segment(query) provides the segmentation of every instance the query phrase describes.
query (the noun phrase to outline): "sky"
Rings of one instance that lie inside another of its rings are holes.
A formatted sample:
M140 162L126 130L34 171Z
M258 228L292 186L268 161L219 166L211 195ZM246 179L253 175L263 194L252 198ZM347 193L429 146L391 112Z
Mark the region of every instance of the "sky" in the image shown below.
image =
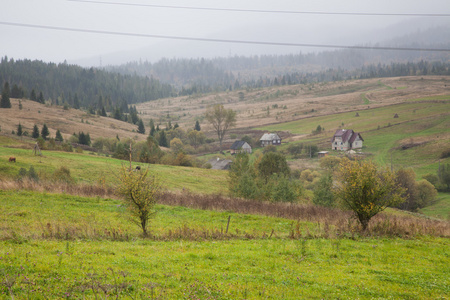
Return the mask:
M281 54L313 51L318 48L195 41L186 41L158 38L152 36L180 37L289 43L336 45L353 45L374 42L393 34L395 26L403 25L404 30L418 30L425 26L437 25L450 20L450 16L427 18L413 16L347 15L278 13L157 7L167 6L274 11L309 12L412 14L450 14L450 2L446 0L385 0L371 1L349 0L317 0L313 1L293 0L230 0L224 1L184 0L16 0L3 0L0 12L0 56L17 59L34 59L59 63L65 60L70 63L96 66L140 60L156 61L163 57L210 57L236 55Z

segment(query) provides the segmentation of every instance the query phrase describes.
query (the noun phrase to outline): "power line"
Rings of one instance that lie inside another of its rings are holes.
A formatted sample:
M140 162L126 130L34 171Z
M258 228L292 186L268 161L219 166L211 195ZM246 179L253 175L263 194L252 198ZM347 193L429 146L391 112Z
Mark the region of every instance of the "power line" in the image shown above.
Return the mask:
M190 6L177 6L167 5L145 4L133 3L113 2L105 1L83 0L68 0L66 1L76 2L98 4L104 4L126 6L148 7L159 8L179 9L198 10L216 11L239 12L262 13L294 14L304 14L327 15L345 15L368 16L409 16L432 17L449 17L450 14L434 13L377 13L355 12L337 12L315 11L298 11L276 10L245 9L229 8L196 7Z
M444 52L450 52L450 49L440 48L427 48L393 47L371 46L359 46L337 45L317 44L299 43L277 42L260 41L240 40L219 39L178 36L148 34L124 32L120 32L99 30L75 28L62 27L42 25L20 23L6 22L0 21L0 25L4 25L20 27L34 28L52 30L76 32L111 35L148 38L170 39L175 40L185 40L190 41L211 42L228 43L243 44L266 45L280 46L303 47L328 48L351 49L376 50L412 51L421 51Z

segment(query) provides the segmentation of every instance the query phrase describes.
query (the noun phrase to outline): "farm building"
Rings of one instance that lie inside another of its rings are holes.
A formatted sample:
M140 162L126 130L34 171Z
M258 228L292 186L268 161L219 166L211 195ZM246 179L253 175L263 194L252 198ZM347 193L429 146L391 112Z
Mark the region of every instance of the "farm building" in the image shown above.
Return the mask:
M280 145L281 143L281 139L278 135L277 133L266 133L260 138L261 146L264 147L270 145Z
M209 161L207 162L211 164L211 169L222 170L229 170L231 166L232 161L227 159L214 158L214 159L207 160Z
M243 152L251 154L252 153L252 149L250 145L247 142L243 141L235 141L232 145L230 149L230 153L233 154L241 153Z
M350 129L349 130L343 129L338 129L335 133L331 141L333 150L339 150L346 151L351 149L355 149L362 148L363 142L364 141L360 134L361 133L357 133Z
M327 151L321 151L316 154L318 154L318 158L320 158L328 156L329 152Z

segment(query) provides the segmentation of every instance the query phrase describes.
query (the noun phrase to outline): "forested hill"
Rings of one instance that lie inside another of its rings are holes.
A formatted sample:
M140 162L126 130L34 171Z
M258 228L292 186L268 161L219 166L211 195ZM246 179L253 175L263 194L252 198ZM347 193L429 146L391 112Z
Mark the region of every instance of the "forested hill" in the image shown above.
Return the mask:
M299 53L284 55L234 56L209 59L200 58L196 59L163 59L154 63L146 62L132 62L118 66L110 66L105 69L124 74L136 74L158 78L163 82L172 84L181 89L186 88L182 93L208 92L217 89L228 89L237 82L241 86L255 86L258 81L271 86L277 77L278 82L283 76L302 78L299 80L293 79L291 83L299 83L324 80L332 80L337 78L360 77L374 77L373 69L388 69L388 72L378 72L379 74L390 73L386 76L426 75L428 70L424 71L423 62L430 62L430 71L435 64L435 69L450 62L450 52L412 51L368 50L345 49L345 50L326 51L315 53ZM442 26L402 36L373 45L361 45L368 46L403 48L431 48L450 49L450 40L448 36L449 26ZM408 69L414 64L416 69L422 69L425 73L415 74L408 72L395 72L391 70Z
M187 95L245 88L256 88L281 85L301 84L362 78L428 75L450 75L450 51L417 51L365 50L346 49L305 54L301 53L286 55L238 56L208 59L162 59L155 63L145 62L132 62L119 66L112 66L100 69L92 68L84 68L76 65L48 63L37 61L2 58L0 64L0 80L1 88L7 81L11 89L11 97L16 98L26 97L40 102L49 101L53 104L89 108L93 111L115 111L117 107L123 112L128 112L129 105L177 95ZM427 48L450 49L449 27L441 27L404 36L378 45L386 47Z
M50 101L54 104L61 105L67 104L75 108L83 107L97 109L105 108L109 112L115 107L121 107L124 111L128 110L128 104L138 103L171 96L176 93L174 88L168 83L163 84L156 78L136 75L121 74L93 68L87 69L74 65L49 63L33 60L16 60L3 57L0 64L0 83L8 82L12 89L12 96L18 96L32 99L41 95L46 101Z

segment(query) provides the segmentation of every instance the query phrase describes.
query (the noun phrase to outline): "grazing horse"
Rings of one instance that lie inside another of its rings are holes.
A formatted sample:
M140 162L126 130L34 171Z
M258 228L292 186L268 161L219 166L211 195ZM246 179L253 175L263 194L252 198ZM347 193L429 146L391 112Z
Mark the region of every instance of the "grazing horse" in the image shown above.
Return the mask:
M14 157L10 157L9 160L9 162L14 162L15 163L16 162L16 158Z

